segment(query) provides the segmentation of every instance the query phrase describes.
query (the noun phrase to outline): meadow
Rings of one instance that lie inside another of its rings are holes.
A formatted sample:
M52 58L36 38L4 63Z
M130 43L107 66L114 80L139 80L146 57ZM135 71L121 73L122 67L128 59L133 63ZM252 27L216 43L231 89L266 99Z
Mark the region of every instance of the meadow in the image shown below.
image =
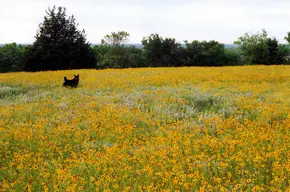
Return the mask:
M198 67L88 70L78 70L29 73L25 72L0 74L0 191L213 191L290 191L290 66L244 66L242 67L226 67L206 68ZM80 75L80 83L77 89L62 87L64 75L71 79L75 73Z

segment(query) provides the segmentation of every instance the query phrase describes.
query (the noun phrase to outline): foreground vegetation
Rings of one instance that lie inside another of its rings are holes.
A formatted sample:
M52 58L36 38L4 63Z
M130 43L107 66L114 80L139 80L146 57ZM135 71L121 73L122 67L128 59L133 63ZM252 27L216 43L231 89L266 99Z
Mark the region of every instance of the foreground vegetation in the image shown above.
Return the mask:
M124 191L159 190L170 191L174 190L225 191L289 191L290 155L290 99L290 66L250 66L246 67L203 68L159 68L111 70L85 70L30 73L9 73L0 75L0 191ZM64 76L71 78L74 74L80 74L80 86L76 89L65 88L61 86Z

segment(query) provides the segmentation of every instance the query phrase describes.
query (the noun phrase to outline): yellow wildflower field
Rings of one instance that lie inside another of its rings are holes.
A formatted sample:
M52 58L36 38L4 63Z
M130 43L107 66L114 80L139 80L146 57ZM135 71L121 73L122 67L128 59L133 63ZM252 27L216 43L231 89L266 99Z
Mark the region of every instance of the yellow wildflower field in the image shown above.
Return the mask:
M0 191L213 191L290 191L290 70L290 66L244 66L240 67L206 68L198 67L89 70L80 70L30 73L25 72L0 74ZM71 79L75 73L80 75L80 84L76 89L62 87L64 75Z

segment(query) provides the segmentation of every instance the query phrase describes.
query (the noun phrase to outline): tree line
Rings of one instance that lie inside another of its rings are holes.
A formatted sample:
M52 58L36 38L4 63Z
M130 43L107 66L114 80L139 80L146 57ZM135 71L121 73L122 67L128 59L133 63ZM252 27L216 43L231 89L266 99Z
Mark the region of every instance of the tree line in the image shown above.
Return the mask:
M274 38L270 38L265 30L253 34L247 33L240 37L233 43L239 46L236 48L225 48L225 45L215 40L209 41L200 41L196 40L191 42L186 41L182 44L177 42L175 38L163 37L158 34L152 34L142 39L143 48L138 48L134 46L124 46L130 40L130 34L125 31L113 32L104 36L100 45L93 46L87 41L85 31L79 29L74 16L67 16L65 7L55 7L47 9L43 23L41 23L35 37L35 42L31 45L25 46L14 43L3 45L0 49L0 72L33 71L80 69L93 68L97 69L114 68L160 67L202 66L230 66L260 64L266 65L281 64L290 64L290 49L289 45L281 44ZM290 45L290 31L285 37Z

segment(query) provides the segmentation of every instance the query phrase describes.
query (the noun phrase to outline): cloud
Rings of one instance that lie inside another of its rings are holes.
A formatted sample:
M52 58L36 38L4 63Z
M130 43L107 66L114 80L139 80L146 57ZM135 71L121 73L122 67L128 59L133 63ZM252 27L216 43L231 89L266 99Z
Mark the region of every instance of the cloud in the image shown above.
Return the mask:
M47 8L54 5L67 7L67 15L74 15L80 27L86 30L88 40L93 43L99 43L104 35L113 31L125 30L131 34L130 43L140 43L143 37L154 33L158 33L163 36L174 37L179 41L186 40L217 40L224 43L231 43L246 32L255 32L265 28L269 35L277 37L281 42L285 42L283 38L289 30L288 25L290 18L290 1L284 0L277 1L267 0L218 0L161 0L157 1L149 0L145 1L137 0L81 0L9 0L0 0L0 43L6 43L15 41L18 43L30 43L34 41L34 37L39 24L42 22Z

